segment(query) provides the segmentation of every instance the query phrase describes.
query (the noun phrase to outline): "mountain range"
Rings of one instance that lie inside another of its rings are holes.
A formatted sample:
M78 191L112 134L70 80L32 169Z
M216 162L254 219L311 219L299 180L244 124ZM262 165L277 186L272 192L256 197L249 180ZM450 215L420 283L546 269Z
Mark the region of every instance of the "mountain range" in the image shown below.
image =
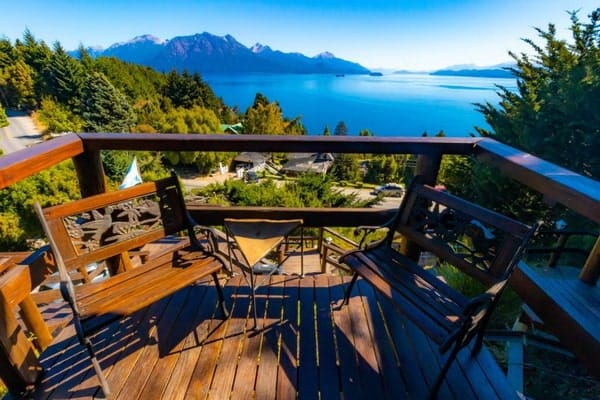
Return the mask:
M166 40L150 35L139 36L129 41L114 44L106 49L96 48L87 48L89 54L94 57L102 56L115 57L124 61L144 65L164 72L172 70L206 73L288 73L305 74L316 73L347 74L369 74L369 70L359 64L338 58L326 51L310 58L300 53L285 53L258 43L249 48L243 45L230 35L218 36L205 32L188 36L181 36ZM78 52L74 51L70 53L76 56Z

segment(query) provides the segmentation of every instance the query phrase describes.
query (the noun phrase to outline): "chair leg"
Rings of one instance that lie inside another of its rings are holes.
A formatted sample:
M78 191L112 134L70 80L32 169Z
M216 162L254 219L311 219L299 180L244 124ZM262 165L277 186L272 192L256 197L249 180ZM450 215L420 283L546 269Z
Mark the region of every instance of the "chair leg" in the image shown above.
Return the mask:
M253 330L257 328L257 309L256 305L255 284L255 277L253 272L251 268L250 276L251 284L251 295L253 314L253 319L254 323L252 328Z
M225 306L223 290L218 279L217 273L213 273L212 275L217 291L219 302L220 307L223 314L225 318L229 318L229 313Z
M86 348L90 356L91 361L94 369L100 381L101 386L104 394L106 398L111 398L111 392L107 381L98 361L94 351L90 340L86 337L80 339L82 343Z
M481 349L482 349L484 336L484 329L480 329L477 335L474 346L473 346L471 354L474 355L478 354Z
M358 274L356 273L355 272L352 278L352 279L345 292L344 299L342 305L346 305L348 304L350 295L354 285L356 282L358 278Z
M458 345L455 345L452 350L452 351L443 366L436 378L435 382L432 386L427 398L429 400L435 400L446 375L460 348Z

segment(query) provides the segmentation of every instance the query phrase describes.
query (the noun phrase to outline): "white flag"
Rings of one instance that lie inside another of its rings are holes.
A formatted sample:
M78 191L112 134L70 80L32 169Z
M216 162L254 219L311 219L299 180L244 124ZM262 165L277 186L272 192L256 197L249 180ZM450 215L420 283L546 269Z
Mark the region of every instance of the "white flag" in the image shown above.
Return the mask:
M134 186L143 182L137 165L137 160L135 156L133 160L129 167L125 176L119 188L122 189Z

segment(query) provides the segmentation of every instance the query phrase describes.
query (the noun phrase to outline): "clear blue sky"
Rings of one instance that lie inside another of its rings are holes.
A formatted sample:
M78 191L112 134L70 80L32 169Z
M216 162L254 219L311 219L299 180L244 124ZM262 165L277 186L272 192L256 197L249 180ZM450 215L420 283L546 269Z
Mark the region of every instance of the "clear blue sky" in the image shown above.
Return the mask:
M13 41L21 37L27 27L38 38L51 44L58 40L67 50L76 49L78 45L107 47L115 42L124 41L143 34L150 34L167 39L206 31L218 35L230 34L247 47L259 42L285 52L299 51L311 57L323 51L330 51L339 57L358 62L370 68L430 70L458 64L492 65L510 60L507 51L530 51L520 38L536 38L534 27L546 28L549 22L555 23L561 36L567 37L570 22L567 11L580 9L580 18L586 21L588 13L600 6L597 1L585 0L301 0L186 0L159 1L155 0L101 0L87 1L47 0L27 1L5 0L0 8L0 35Z

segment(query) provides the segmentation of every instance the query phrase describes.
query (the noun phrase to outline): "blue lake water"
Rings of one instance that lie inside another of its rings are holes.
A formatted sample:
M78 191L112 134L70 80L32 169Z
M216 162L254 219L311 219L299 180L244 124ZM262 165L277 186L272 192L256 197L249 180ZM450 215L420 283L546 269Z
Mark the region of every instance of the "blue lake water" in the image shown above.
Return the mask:
M252 104L256 93L260 92L271 101L278 101L286 117L293 118L299 116L310 134L321 134L327 125L332 133L338 121L344 121L351 135L357 135L360 130L367 129L377 136L419 136L424 132L433 135L442 130L449 136L465 136L476 133L474 126L488 127L481 113L477 112L473 103L498 102L496 83L514 90L516 83L514 79L469 77L437 76L422 74L397 74L380 76L350 75L339 77L332 75L298 75L252 74L248 75L206 75L202 77L229 106L237 105L242 112Z

